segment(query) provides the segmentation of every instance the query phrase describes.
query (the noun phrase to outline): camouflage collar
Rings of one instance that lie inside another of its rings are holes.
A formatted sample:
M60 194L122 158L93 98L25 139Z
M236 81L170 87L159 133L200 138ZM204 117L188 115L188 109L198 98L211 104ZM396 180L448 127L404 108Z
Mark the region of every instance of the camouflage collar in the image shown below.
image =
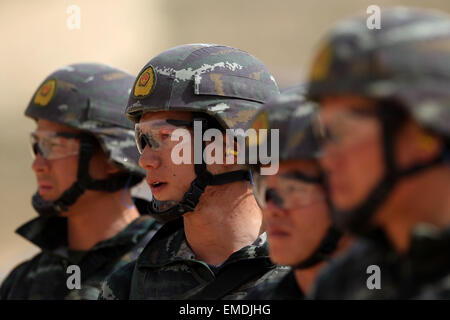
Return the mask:
M44 251L49 251L60 256L68 256L67 237L67 218L53 217L47 219L38 217L17 228L16 233L22 236L40 248ZM91 249L86 252L91 252L106 248L130 244L135 245L156 221L152 217L143 215L133 221L117 234L113 237L99 242Z
M182 217L174 222L167 222L157 233L141 254L137 262L139 266L151 268L165 266L176 262L187 261L207 264L203 261L196 259L195 254L189 246L185 237L184 227ZM269 258L268 251L267 238L266 233L262 233L253 244L244 247L232 254L220 267L242 260L265 258ZM160 235L164 233L164 237Z
M419 224L414 230L412 234L410 249L406 257L414 263L426 264L428 265L433 263L433 261L440 261L439 265L445 265L450 271L450 226L443 230L441 230L433 226L426 224Z
M294 270L290 270L275 286L272 290L271 294L270 299L281 299L285 300L300 299L305 299L305 296L302 290L298 285L295 277Z
M424 223L418 223L411 233L411 237L409 250L403 254L398 254L384 231L381 228L373 229L371 233L364 236L363 239L368 240L370 244L377 247L387 253L394 259L398 258L403 259L421 261L421 260L425 261L429 258L440 255L444 253L447 254L450 250L450 226L440 229L430 224Z

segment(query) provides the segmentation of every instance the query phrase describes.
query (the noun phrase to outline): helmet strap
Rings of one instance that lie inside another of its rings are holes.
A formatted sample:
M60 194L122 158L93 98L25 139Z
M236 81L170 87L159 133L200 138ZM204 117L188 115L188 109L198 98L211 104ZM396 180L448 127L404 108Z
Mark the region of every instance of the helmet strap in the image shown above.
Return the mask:
M309 268L317 264L330 258L331 254L336 250L337 246L342 234L333 224L328 229L325 236L316 250L307 258L301 262L292 267L295 269L300 270Z
M371 233L375 227L371 225L371 220L381 205L386 201L399 180L404 178L421 172L444 162L444 151L433 159L421 164L415 165L409 168L400 170L397 167L395 159L394 137L396 136L398 124L398 117L389 106L380 106L377 114L382 126L382 140L384 153L385 173L382 179L371 191L365 200L360 204L354 208L349 210L338 210L332 204L332 214L335 221L339 228L361 236L364 236Z
M63 193L57 200L53 201L44 200L37 191L32 198L32 207L38 212L39 216L46 218L59 215L62 212L68 211L69 207L72 206L85 191L86 189L93 190L101 190L109 192L115 192L123 188L127 183L130 177L126 175L114 176L106 179L98 180L92 179L89 173L89 163L95 151L95 143L94 138L88 135L83 135L80 139L80 144L78 164L77 175L77 180L67 189ZM134 185L142 180L142 178L132 174L130 184Z
M177 218L181 216L185 213L194 211L200 200L200 198L208 185L216 186L244 180L250 181L250 174L248 170L238 170L215 175L211 174L206 168L206 164L203 160L203 154L206 145L202 138L202 152L201 163L193 165L197 177L192 181L189 189L183 196L182 200L176 205L171 207L164 211L159 210L168 202L152 199L152 207L150 208L150 212L158 221L166 222ZM194 115L193 121L202 121L202 137L208 126L208 121L202 116L197 117Z

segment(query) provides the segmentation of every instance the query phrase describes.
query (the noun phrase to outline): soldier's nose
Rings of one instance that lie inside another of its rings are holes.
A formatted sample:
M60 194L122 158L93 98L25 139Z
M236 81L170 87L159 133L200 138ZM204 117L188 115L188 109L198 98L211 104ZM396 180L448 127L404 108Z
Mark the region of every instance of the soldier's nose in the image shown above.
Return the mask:
M161 162L160 158L152 152L146 147L144 151L139 160L139 165L146 170L149 170L157 168L160 166Z
M37 153L34 160L32 164L32 170L36 173L43 173L48 171L49 169L49 161L43 157L40 153Z

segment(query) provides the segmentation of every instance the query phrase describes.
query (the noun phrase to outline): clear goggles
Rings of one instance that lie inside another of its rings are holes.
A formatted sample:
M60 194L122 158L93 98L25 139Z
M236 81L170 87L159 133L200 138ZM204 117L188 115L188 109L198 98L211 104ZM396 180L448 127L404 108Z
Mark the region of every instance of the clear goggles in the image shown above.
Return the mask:
M322 182L323 180L321 176L315 177L305 175L297 171L293 171L286 173L269 176L270 175L261 175L258 168L251 169L253 182L253 192L258 203L261 208L265 208L269 202L281 209L292 209L304 207L325 200L325 194L322 188Z
M325 125L324 124L322 118L318 123L319 131L321 132L325 143L343 147L352 146L365 141L369 138L373 136L373 125L368 124L371 122L374 124L379 120L376 117L374 112L363 110L359 110L357 111L348 111L342 112L335 116L331 122Z
M30 142L33 159L39 154L45 159L50 160L60 159L71 156L78 155L80 146L80 134L38 130L30 134Z
M165 148L174 146L181 137L183 137L183 141L186 141L185 136L189 135L190 138L190 131L186 128L192 127L192 122L190 121L167 119L162 120L153 120L141 122L135 124L135 139L137 148L140 154L143 154L144 150L147 146L154 151L159 151Z

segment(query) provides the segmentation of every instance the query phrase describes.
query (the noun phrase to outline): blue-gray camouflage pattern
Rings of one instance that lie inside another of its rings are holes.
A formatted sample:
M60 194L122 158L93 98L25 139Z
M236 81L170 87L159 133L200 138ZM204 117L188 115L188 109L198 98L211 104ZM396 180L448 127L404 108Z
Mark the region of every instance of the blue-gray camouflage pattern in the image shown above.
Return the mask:
M450 247L450 229L440 231L429 225L423 224L416 227L411 238L411 248L404 254L399 254L395 251L381 232L375 237L359 241L345 254L332 261L319 275L311 295L315 299L342 299L346 300L361 299L450 299L450 257L449 253ZM380 289L369 289L368 283L374 285L374 280L368 278L375 273L367 268L371 266L378 266L380 271Z
M210 44L189 44L172 48L161 53L149 61L144 67L137 78L127 106L126 113L127 117L133 121L138 122L142 114L147 112L168 111L178 111L205 112L216 118L224 128L243 128L259 107L273 95L279 93L278 87L274 78L265 65L255 57L241 50L225 46Z
M297 283L295 278L294 271L291 269L284 277L280 278L274 278L267 281L263 284L253 289L245 298L245 300L304 300L305 296L300 288Z
M440 134L450 137L450 70L450 16L442 12L430 10L396 7L380 11L381 21L381 29L368 29L366 16L345 20L335 26L325 37L312 64L307 94L310 99L317 100L327 95L348 94L360 95L378 99L398 99L418 122Z
M289 270L285 267L277 267L270 262L265 232L253 244L245 247L232 254L220 267L211 266L200 260L196 259L195 254L188 245L185 238L184 227L176 220L165 225L178 223L176 230L157 240L149 243L136 261L127 265L109 276L103 284L100 299L111 300L146 300L173 299L178 300L191 298L198 294L208 285L215 282L221 275L222 271L227 268L233 268L238 276L246 277L242 270L243 264L250 263L256 267L265 263L268 267L264 273L242 283L238 283L238 287L227 292L221 299L227 300L244 298L250 290L263 284L270 279L282 277Z
M99 142L108 158L121 169L144 176L145 172L138 164L139 155L136 149L133 123L123 116L127 99L132 87L135 77L121 70L102 64L88 63L90 64L74 64L63 67L50 74L37 89L25 111L26 116L36 119L41 118L87 132L95 136Z
M11 300L60 300L64 299L73 300L96 300L99 294L101 283L108 275L130 262L135 260L160 225L152 218L148 216L141 216L132 222L115 236L97 243L93 248L87 251L74 251L69 249L67 245L67 218L53 217L46 219L36 218L18 228L16 232L38 246L42 251L29 260L20 264L12 270L0 287L0 298ZM66 272L69 265L76 265L80 267L81 279L81 289L67 289L67 278L72 275Z

